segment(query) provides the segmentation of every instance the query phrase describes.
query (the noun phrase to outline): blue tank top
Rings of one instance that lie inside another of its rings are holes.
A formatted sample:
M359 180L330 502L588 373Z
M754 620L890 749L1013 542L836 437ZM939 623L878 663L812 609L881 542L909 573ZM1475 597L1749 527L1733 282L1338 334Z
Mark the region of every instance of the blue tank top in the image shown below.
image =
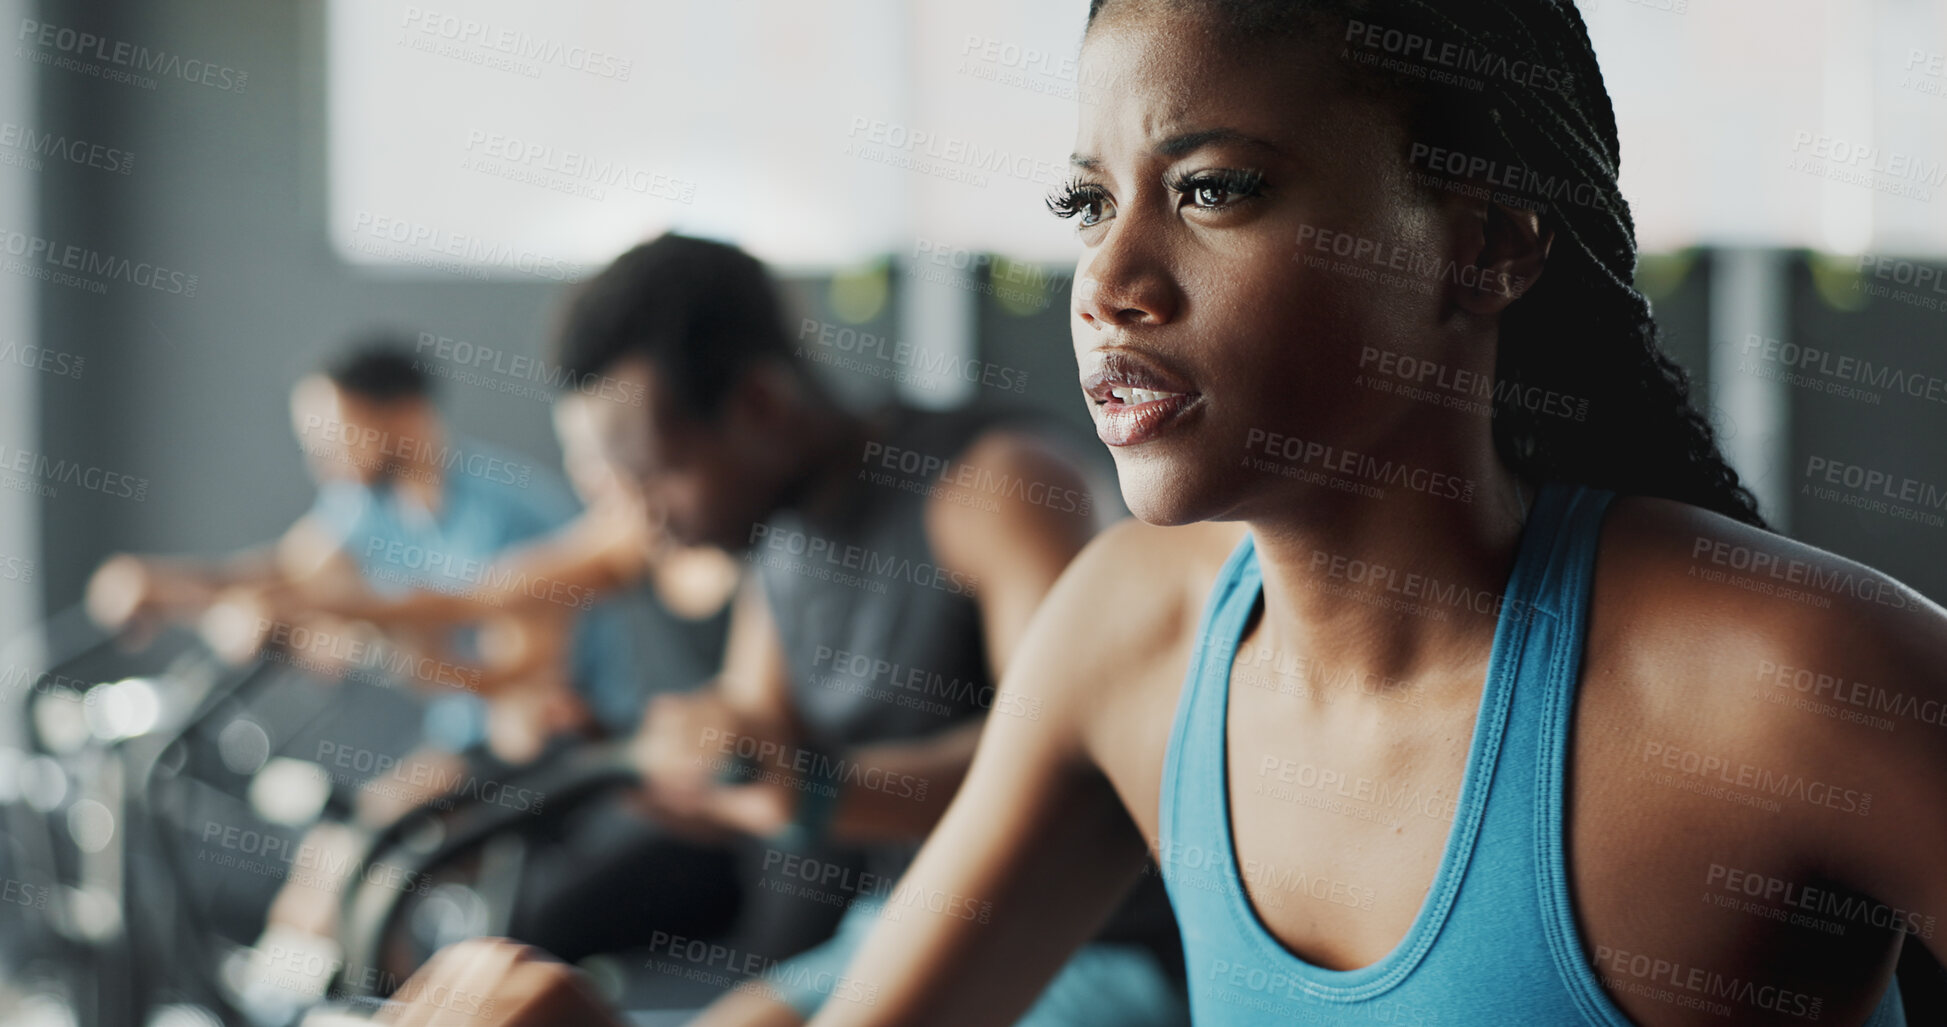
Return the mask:
M1388 1024L1397 1027L1463 1027L1516 1024L1577 1024L1630 1027L1584 956L1570 901L1563 823L1567 745L1585 630L1590 578L1601 520L1612 492L1550 483L1540 488L1522 535L1498 619L1474 733L1444 852L1422 908L1400 944L1372 965L1343 971L1318 967L1291 954L1262 923L1247 898L1231 839L1225 732L1230 673L1242 633L1261 593L1261 573L1250 536L1239 545L1216 578L1180 699L1163 771L1159 839L1164 879L1181 928L1194 1021L1203 1025ZM1904 1016L1896 984L1888 988L1867 1027L1904 1027ZM1791 982L1758 980L1746 1001L1775 1001ZM1713 998L1670 986L1673 1000Z

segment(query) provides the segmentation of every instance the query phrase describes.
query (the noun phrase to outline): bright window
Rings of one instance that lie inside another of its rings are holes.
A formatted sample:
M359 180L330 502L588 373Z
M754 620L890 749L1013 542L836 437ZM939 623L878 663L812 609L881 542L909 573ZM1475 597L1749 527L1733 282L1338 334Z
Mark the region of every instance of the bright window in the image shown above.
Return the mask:
M439 269L451 274L560 276L563 267L598 265L629 245L669 228L735 240L782 266L825 268L932 247L995 251L1019 258L1061 262L1075 253L1071 227L1046 216L1040 201L1062 179L1079 103L1092 97L1076 66L1084 0L646 0L549 4L493 0L406 5L387 0L332 0L329 17L331 240L351 262ZM1622 125L1625 193L1634 203L1645 249L1721 243L1938 254L1947 246L1947 18L1938 4L1907 0L1836 3L1831 0L1582 0Z

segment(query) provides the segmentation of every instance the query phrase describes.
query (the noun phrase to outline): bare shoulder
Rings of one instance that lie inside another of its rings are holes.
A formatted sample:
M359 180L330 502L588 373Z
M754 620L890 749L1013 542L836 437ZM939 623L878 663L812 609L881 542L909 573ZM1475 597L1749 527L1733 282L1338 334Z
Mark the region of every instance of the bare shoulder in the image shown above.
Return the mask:
M1940 770L1947 736L1947 611L1883 571L1686 504L1640 497L1618 498L1609 515L1598 554L1583 681L1584 735L1616 759L1664 771L1719 767L1711 786L1754 787L1753 794L1780 803L1783 823L1801 826L1796 838L1812 848L1873 844L1874 830L1831 831L1834 812L1880 824L1892 808L1923 809L1908 783ZM1864 865L1853 852L1831 863Z
M1691 505L1647 497L1623 497L1616 500L1607 519L1598 556L1595 607L1608 613L1607 627L1627 633L1644 656L1699 647L1729 664L1755 650L1794 657L1826 669L1898 675L1947 640L1947 611L1889 575L1855 561Z
M1850 606L1865 614L1886 613L1904 615L1939 610L1907 586L1866 565L1689 504L1654 497L1628 496L1615 500L1604 530L1602 554L1622 556L1628 565L1657 574L1656 585L1668 585L1668 571L1676 570L1702 593L1717 593L1729 604L1735 592L1748 597L1752 610L1793 608L1829 612Z

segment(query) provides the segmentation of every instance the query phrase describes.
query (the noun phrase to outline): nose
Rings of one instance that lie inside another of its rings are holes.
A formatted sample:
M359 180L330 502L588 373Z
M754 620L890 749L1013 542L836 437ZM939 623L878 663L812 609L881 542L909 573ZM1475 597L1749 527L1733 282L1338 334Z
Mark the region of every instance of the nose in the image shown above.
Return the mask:
M1168 323L1176 317L1181 305L1181 293L1159 253L1153 231L1139 221L1140 215L1126 211L1110 228L1107 238L1084 255L1073 290L1073 310L1081 322L1096 330Z

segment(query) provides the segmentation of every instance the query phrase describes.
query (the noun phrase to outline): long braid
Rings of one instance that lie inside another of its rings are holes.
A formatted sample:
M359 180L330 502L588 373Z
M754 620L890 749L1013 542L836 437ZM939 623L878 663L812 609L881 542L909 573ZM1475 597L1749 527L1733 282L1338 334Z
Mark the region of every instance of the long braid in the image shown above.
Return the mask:
M1510 133L1507 121L1497 119L1503 141L1517 156L1537 152L1517 137L1524 124L1543 140L1542 154L1560 154L1577 180L1598 183L1612 200L1584 216L1567 209L1550 222L1574 241L1582 259L1559 263L1507 317L1496 376L1520 379L1525 365L1535 365L1542 381L1576 380L1591 398L1591 419L1574 427L1537 425L1542 416L1515 404L1496 405L1496 439L1504 454L1527 452L1535 470L1555 476L1693 503L1752 524L1763 525L1753 497L1722 457L1710 425L1690 402L1688 377L1665 353L1649 302L1633 286L1636 249L1630 206L1614 191L1621 156L1614 114L1585 25L1573 3L1544 1L1519 5L1535 10L1536 20L1555 18L1558 31L1541 34L1559 45L1544 49L1537 39L1532 51L1561 57L1581 86L1570 96L1536 90L1507 89L1509 104L1525 114ZM1555 326L1580 323L1615 337L1579 345L1555 335Z
M1409 98L1412 123L1419 136L1460 134L1459 148L1588 189L1575 191L1592 202L1547 202L1543 222L1558 235L1544 276L1502 315L1493 416L1494 445L1513 471L1525 477L1562 480L1689 503L1763 527L1755 499L1723 457L1711 426L1691 403L1689 377L1665 352L1650 302L1634 286L1637 251L1633 216L1617 189L1621 151L1615 116L1585 22L1570 0L1470 0L1462 6L1435 0L1163 0L1173 6L1207 9L1245 36L1317 26L1327 16L1386 25L1494 54L1517 54L1566 74L1557 89L1489 77L1485 93L1473 93L1367 67L1356 71ZM1587 402L1586 420L1576 421L1524 406L1502 385L1540 386ZM1091 24L1108 0L1090 0Z

